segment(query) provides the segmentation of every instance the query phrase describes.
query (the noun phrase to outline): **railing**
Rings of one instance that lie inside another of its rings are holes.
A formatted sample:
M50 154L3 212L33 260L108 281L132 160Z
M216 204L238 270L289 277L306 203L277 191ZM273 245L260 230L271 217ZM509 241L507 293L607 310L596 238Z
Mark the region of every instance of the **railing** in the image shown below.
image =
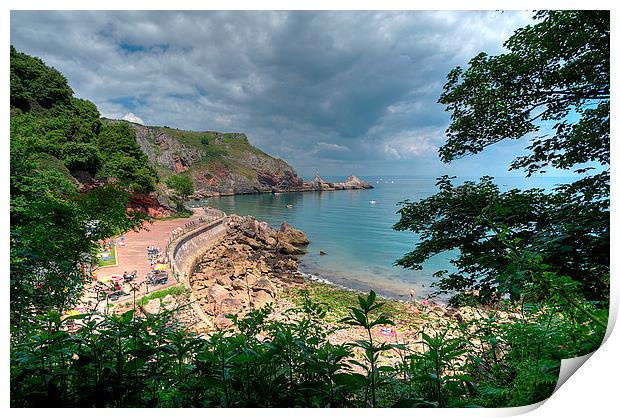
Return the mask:
M177 255L182 248L186 245L191 245L193 239L200 236L209 240L211 245L217 241L208 239L222 236L226 228L221 228L226 216L224 212L217 210L209 209L211 215L205 216L187 224L181 229L173 231L166 244L166 255L170 272L178 282L182 282L190 291L190 302L195 312L202 321L212 326L212 323L202 309L191 290L190 276L201 254L209 246L204 246L200 251L192 252L188 259L188 253L183 254L183 258L181 268L177 265Z
M165 251L166 257L170 271L179 283L178 270L174 261L174 254L171 254L171 249L173 242L198 228L202 226L224 218L227 215L223 211L211 208L204 208L205 212L205 215L196 220L187 223L182 227L180 227L172 231L167 241L166 240Z

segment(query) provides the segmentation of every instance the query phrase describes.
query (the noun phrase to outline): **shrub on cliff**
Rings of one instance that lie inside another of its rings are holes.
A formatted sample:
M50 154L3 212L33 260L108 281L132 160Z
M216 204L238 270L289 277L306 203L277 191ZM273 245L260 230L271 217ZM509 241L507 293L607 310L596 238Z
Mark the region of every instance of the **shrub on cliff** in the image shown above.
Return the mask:
M119 122L121 123L109 124L103 127L98 137L98 145L104 161L102 172L103 176L116 178L134 190L145 192L153 191L158 181L158 177L156 172L153 168L149 166L147 157L143 153L136 140L136 132L125 122Z
M179 199L186 200L190 195L194 193L194 189L192 181L189 177L181 175L173 174L165 180L165 184L173 190Z

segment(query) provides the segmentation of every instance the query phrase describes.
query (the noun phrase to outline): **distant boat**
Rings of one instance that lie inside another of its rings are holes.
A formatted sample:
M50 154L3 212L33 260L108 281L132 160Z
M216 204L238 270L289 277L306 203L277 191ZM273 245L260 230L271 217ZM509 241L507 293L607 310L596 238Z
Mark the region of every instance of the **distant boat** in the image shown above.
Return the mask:
M274 192L273 195L280 195L283 193L279 192Z
M375 200L371 200L368 202L372 205L376 204L376 201Z
M287 208L291 208L294 206L291 204L287 204L286 206Z

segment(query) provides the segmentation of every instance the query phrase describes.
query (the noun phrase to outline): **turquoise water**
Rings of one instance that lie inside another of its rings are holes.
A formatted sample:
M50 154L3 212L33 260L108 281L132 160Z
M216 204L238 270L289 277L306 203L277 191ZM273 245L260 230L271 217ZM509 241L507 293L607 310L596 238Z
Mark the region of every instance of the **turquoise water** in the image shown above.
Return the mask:
M230 213L242 215L251 215L276 227L286 220L293 226L302 230L309 236L310 244L300 266L302 271L327 281L358 290L367 291L372 288L379 294L390 298L408 299L410 289L415 288L419 296L425 296L430 292L433 273L439 270L451 270L450 259L455 253L438 255L428 260L422 270L415 271L392 265L396 260L413 249L418 238L408 231L401 232L393 230L392 226L398 221L398 202L408 199L416 200L430 196L437 192L434 179L386 177L364 177L376 187L371 190L349 190L343 191L245 195L220 197L192 203L196 206L207 204ZM563 180L558 178L523 179L515 178L498 178L495 182L505 189L516 187L523 188L536 187L549 188ZM328 181L341 181L338 177ZM327 253L321 257L320 251Z

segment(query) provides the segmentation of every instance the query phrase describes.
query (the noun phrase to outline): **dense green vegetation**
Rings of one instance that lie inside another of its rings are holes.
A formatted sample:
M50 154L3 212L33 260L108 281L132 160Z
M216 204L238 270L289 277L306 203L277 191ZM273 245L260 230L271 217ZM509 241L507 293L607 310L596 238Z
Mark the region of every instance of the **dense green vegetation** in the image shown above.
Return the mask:
M28 407L60 406L79 407L424 407L520 406L543 400L553 392L561 359L575 354L573 346L597 342L580 324L584 317L563 318L554 311L539 310L526 303L515 320L507 321L498 319L508 306L492 315L445 325L429 321L430 314L420 314L426 326L419 329L422 340L413 348L400 342L377 342L378 327L393 323L372 291L368 296L358 296L356 305L348 307L349 317L341 318L342 327L359 328L366 337L343 343L331 343L328 338L337 328L325 326L324 319L330 308L305 297L280 320L269 320L270 307L254 311L241 320L231 315L238 332L214 332L205 338L199 338L174 324L173 311L156 316L136 316L133 309L120 316L79 315L62 319L57 313L39 317L39 328L29 328L28 336L12 344L11 359L11 401L13 406ZM81 320L85 325L69 333L63 326L72 320ZM388 355L397 361L386 362Z
M548 398L555 387L561 359L586 354L600 345L607 324L609 261L609 12L537 12L538 23L519 30L507 42L508 53L493 57L478 55L466 70L451 71L441 101L454 116L441 155L446 161L482 150L485 146L506 138L519 138L537 131L536 119L555 122L552 135L534 139L528 156L516 158L513 167L535 172L549 166L585 171L584 178L548 193L541 190L500 190L489 178L457 185L447 176L438 180L439 194L403 206L397 228L420 234L421 243L399 263L412 269L437 252L457 249L456 273L439 272L438 291L451 293L453 305L469 305L469 315L442 318L420 307L416 321L401 312L397 303L378 300L374 292L361 296L316 285L307 292L287 291L296 306L279 319L269 319L270 307L233 319L234 329L200 338L179 327L172 311L153 316L136 315L144 299L120 317L88 314L61 319L61 313L78 301L83 279L79 266L89 261L98 240L138 226L141 220L126 213L129 190L148 190L157 180L147 167L126 124L102 127L93 104L74 98L63 76L40 61L11 49L11 403L14 407L254 407L497 407L526 405ZM377 328L404 322L421 337L415 342L381 342ZM77 179L113 177L116 181L79 194ZM361 337L338 344L329 340L340 327ZM212 148L214 138L205 133L184 139ZM78 330L67 327L70 321L83 321ZM183 291L174 287L155 297ZM180 175L178 193L185 193Z
M73 180L72 176L86 182L96 179L103 180L109 179L130 190L148 192L154 190L158 180L156 172L148 165L147 159L136 142L135 133L128 124L102 125L99 113L94 104L86 100L75 98L64 77L56 70L48 67L40 60L17 51L11 46L11 82L10 86L11 108L11 145L31 160L47 166L55 164L68 179Z
M188 196L194 192L193 184L190 178L186 176L182 175L171 175L165 181L167 186L173 189L176 195L182 200L186 200Z
M102 175L109 178L114 178L129 186L133 190L148 192L154 190L158 180L156 172L148 165L148 161L146 156L142 151L136 141L135 132L127 123L107 124L102 130L98 137L98 147L102 157L103 162L101 172Z
M512 190L503 192L486 176L479 183L467 182L457 187L449 177L438 179L440 193L420 202L408 203L400 210L401 219L395 228L419 233L423 242L398 262L405 267L419 268L422 261L439 252L458 248L460 254L454 263L458 271L452 274L439 272L439 291L458 291L457 297L475 292L483 302L495 301L506 295L517 302L527 288L532 291L532 277L542 271L532 271L532 259L540 260L536 265L545 272L572 279L585 299L606 305L608 296L609 262L609 12L552 11L536 13L538 24L518 30L505 44L508 53L491 57L481 54L472 59L467 70L457 68L450 73L440 100L452 114L452 122L447 131L448 142L440 149L441 158L447 162L462 156L479 152L489 145L504 139L518 139L541 130L536 120L554 124L551 131L534 137L529 148L532 154L514 159L511 169L525 168L529 175L550 166L588 174L573 183L559 186L551 194L540 190Z
M395 229L412 231L420 235L421 242L398 262L405 267L420 268L423 261L440 252L458 250L454 272L441 271L436 273L438 293L450 293L452 304L496 304L507 298L513 306L526 305L549 316L545 338L557 345L572 343L572 355L596 349L605 331L609 304L610 257L609 180L609 107L610 103L609 64L609 13L604 11L542 11L535 14L538 23L518 30L505 44L508 52L497 56L479 55L471 60L467 69L457 68L450 72L440 100L452 115L452 122L447 131L447 142L439 151L444 162L477 153L500 140L530 138L529 155L516 157L510 169L525 169L527 174L544 173L546 167L572 169L583 176L571 184L558 185L551 193L539 189L502 191L489 177L459 185L446 175L438 180L439 193L417 202L404 202ZM556 341L554 321L559 318L580 324L590 337ZM553 358L542 357L530 364L526 352L525 362L540 370ZM510 350L509 357L533 348L524 341ZM527 326L541 333L544 321L540 318Z
M144 218L137 213L128 214L126 210L130 192L135 189L152 190L154 182L143 181L151 172L130 131L119 132L102 126L97 109L91 102L75 98L64 77L56 70L48 67L40 60L10 48L11 78L10 204L11 230L11 328L16 336L25 329L27 323L36 322L34 313L50 310L62 310L74 305L78 299L90 265L96 263L97 241L140 226ZM125 174L110 169L127 158L133 159ZM106 170L119 181L107 181Z
M173 174L165 179L165 184L173 190L173 195L172 197L176 204L177 213L190 213L192 212L186 209L184 203L190 195L194 193L194 187L191 178L185 175Z

